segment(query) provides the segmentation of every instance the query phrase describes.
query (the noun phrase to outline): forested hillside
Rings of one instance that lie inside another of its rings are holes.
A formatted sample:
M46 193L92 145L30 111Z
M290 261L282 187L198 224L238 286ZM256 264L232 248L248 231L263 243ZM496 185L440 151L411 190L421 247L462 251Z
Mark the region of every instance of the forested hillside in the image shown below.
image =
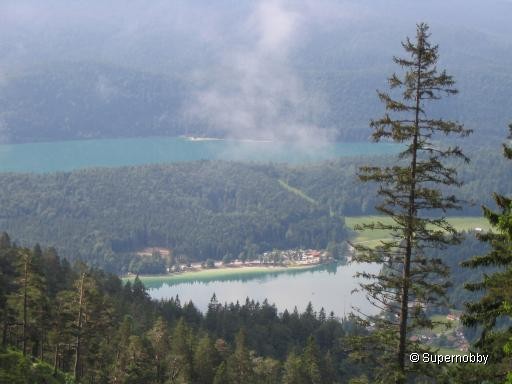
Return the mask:
M282 167L286 179L290 185L295 186L314 199L320 204L329 206L332 210L343 216L347 216L371 214L375 212L374 208L377 203L376 186L361 184L357 178L358 166L376 163L390 165L396 164L396 158L390 156L375 157L369 156L350 159L340 159L335 161L292 167ZM477 147L471 146L467 149L470 160L470 164L462 164L462 162L451 162L450 166L456 167L463 183L461 187L457 189L457 193L464 202L462 211L453 211L458 215L470 215L481 216L481 204L493 204L492 199L493 192L506 193L512 189L512 179L504 176L509 174L508 165L503 163L500 153L492 147L482 146ZM452 187L449 191L455 191Z
M91 265L100 266L116 272L126 271L130 260L127 255L148 246L160 246L173 248L176 257L185 256L190 260L220 259L227 255L234 259L242 252L261 252L275 248L284 249L299 247L325 248L329 242L339 242L347 237L341 217L332 214L326 206L311 202L283 187L279 182L279 172L275 167L204 161L174 165L150 166L113 169L94 169L49 175L4 174L0 176L1 228L10 231L16 240L23 243L36 242L56 247L73 260L80 258Z
M200 135L224 137L226 133L213 122L198 121L183 112L193 93L191 85L179 77L147 73L133 69L110 65L85 62L77 64L34 69L18 77L11 78L5 83L0 85L0 100L4 106L3 129L3 138L11 142L24 142L116 137ZM370 110L375 110L373 89L382 75L371 70L367 72L318 72L314 70L303 72L304 79L310 92L323 92L328 99L337 101L326 112L317 116L312 122L325 129L336 127L338 140L364 140L368 137L367 120L361 116L367 116ZM494 131L494 126L500 126L505 117L494 111L471 106L477 95L466 95L463 105L455 106L460 111L457 117L470 122L468 125L477 129L477 134L483 131ZM507 89L511 89L512 81L505 73L497 72L490 78L476 78L477 90L492 91L495 98L508 99ZM462 74L468 77L467 83L475 83L474 72ZM496 89L502 89L501 94L495 95ZM490 122L486 117L490 115L494 117ZM356 91L363 86L365 92ZM238 137L251 137L242 133ZM493 133L493 137L498 138L497 133Z
M2 139L11 142L55 141L72 139L194 135L223 137L230 136L214 121L201 121L184 112L194 96L193 84L180 76L149 73L135 69L103 63L82 62L78 63L63 63L49 67L38 67L0 83L0 101L4 106ZM369 134L367 116L378 109L374 99L374 88L383 74L369 67L368 71L329 71L317 69L315 64L311 63L312 68L301 73L308 93L322 93L327 100L336 100L336 104L326 106L324 111L315 115L309 122L326 130L335 127L337 140L366 140ZM468 85L469 93L463 93L463 102L449 107L458 111L457 117L475 129L479 137L485 131L493 132L491 137L498 138L494 127L503 125L506 115L487 107L472 105L484 91L494 98L509 100L508 89L512 89L512 80L507 73L497 71L489 78L485 76L475 78L474 72L462 73L463 79ZM258 137L250 133L240 132L237 137ZM470 84L481 93L472 94Z
M182 81L157 75L110 65L84 62L71 65L63 63L30 70L0 86L0 99L4 109L3 121L6 127L17 127L4 129L11 142L24 142L53 141L65 139L83 139L99 137L121 137L170 135L193 134L193 129L184 130L182 118L178 112L183 102L184 92Z
M300 166L203 161L182 164L83 170L67 173L45 174L0 174L0 230L8 231L17 242L27 244L38 242L47 246L55 246L64 255L72 260L79 259L114 272L127 272L133 260L141 259L133 254L147 246L172 247L175 257L184 256L190 261L254 255L274 248L285 249L299 247L326 248L330 242L338 243L346 239L349 233L343 224L343 216L371 214L376 203L374 187L358 183L355 175L358 165L370 162L372 158L357 158ZM462 187L461 197L469 202L461 213L479 215L481 204L488 203L493 191L502 192L512 189L512 179L502 178L506 171L496 155L475 151L472 155L472 163L461 170L462 179L467 183ZM165 265L158 261L148 269L140 271L163 272ZM378 160L384 162L393 160L383 157Z

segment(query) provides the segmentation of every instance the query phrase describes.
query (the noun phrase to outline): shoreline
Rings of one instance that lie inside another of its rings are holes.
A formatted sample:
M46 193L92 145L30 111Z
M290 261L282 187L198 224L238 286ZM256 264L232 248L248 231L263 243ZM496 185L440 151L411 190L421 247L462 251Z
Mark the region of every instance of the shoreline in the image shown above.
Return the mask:
M233 266L225 266L218 268L204 268L175 273L148 275L142 275L132 274L119 276L122 281L133 281L137 275L141 281L169 279L186 280L195 277L199 278L224 277L239 274L283 272L293 270L301 270L310 269L329 264L327 263L317 263L319 264L284 266L267 266L255 265Z
M187 141L197 142L208 141L227 141L225 142L233 141L238 142L261 143L273 143L274 141L275 140L266 139L262 139L240 138L232 138L226 137L222 138L218 137L210 137L194 136L190 136L182 135L178 137L184 139Z

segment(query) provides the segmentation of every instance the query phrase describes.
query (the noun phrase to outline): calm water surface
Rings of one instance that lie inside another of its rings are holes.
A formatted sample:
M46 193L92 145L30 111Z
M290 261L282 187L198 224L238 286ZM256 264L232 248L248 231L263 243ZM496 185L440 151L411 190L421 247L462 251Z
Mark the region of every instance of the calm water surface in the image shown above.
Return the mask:
M308 270L287 271L283 273L261 273L255 276L232 276L228 278L209 281L193 280L185 282L166 279L159 280L143 281L152 297L156 299L170 298L178 295L182 303L191 300L201 311L205 311L214 292L219 302L245 302L247 297L261 302L266 298L270 303L274 303L281 313L284 309L293 310L295 306L302 312L310 301L317 312L322 306L328 313L332 311L339 317L350 312L353 306L359 307L364 313L376 313L375 308L370 305L363 294L359 292L351 293L353 289L358 287L358 281L353 277L356 271L378 271L380 266L373 264L351 264L347 265L337 265L323 266Z
M305 146L275 142L260 142L237 140L215 140L193 141L186 138L158 137L149 138L107 139L20 144L8 144L0 145L0 172L46 172L65 171L96 166L113 167L117 166L180 162L184 161L220 159L225 160L303 163L331 159L346 156L372 155L396 153L400 147L390 143L334 143L312 146Z

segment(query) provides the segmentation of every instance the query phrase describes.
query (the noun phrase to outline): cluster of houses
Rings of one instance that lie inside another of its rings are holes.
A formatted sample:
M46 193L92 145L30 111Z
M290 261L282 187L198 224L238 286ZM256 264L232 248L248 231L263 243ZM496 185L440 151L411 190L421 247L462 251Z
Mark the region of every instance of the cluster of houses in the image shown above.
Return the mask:
M205 268L218 268L224 266L240 267L241 266L289 266L314 265L324 263L332 260L330 253L324 250L308 249L275 250L258 255L256 259L250 260L233 260L227 263L219 261L210 260L208 264L205 262L201 263L197 262L193 263L187 262L173 258L172 250L168 248L158 247L148 247L136 252L139 257L151 257L157 256L163 259L166 265L166 273L177 273L197 270Z
M430 331L426 331L421 334L412 336L410 341L420 341L426 344L432 345L437 347L442 346L447 346L458 349L459 351L466 352L469 348L469 344L462 331L462 327L460 325L456 325L460 319L459 315L455 313L449 313L446 317L448 324L452 324L450 328L447 328L446 332L441 333L437 333Z
M322 251L311 249L294 249L290 250L277 250L270 252L265 252L259 259L260 264L266 264L270 263L274 264L293 265L309 265L320 264L328 261L332 259L331 255L327 251L323 250Z

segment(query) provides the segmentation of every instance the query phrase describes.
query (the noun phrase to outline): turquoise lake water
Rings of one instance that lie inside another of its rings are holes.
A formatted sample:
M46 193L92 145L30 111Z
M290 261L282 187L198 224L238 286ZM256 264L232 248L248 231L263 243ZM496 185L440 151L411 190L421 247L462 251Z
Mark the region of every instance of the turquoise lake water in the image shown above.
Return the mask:
M40 173L70 170L91 167L109 167L163 163L171 163L187 161L220 159L224 160L303 163L333 159L346 156L395 154L400 148L395 144L362 142L340 143L331 143L323 145L303 145L274 142L259 142L239 140L192 140L185 138L165 137L105 139L19 144L0 144L0 172L33 172Z

